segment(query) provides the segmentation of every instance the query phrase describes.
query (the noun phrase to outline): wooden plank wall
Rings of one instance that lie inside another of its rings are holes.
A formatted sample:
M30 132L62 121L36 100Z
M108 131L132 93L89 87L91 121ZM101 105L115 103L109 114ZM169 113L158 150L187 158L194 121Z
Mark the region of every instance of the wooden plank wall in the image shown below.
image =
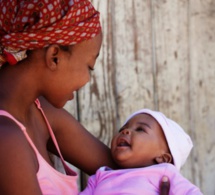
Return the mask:
M92 0L93 4L101 13L101 20L103 28L103 43L102 48L89 84L79 91L76 98L73 102L67 104L66 108L77 116L83 125L88 129L97 137L105 143L110 144L111 137L131 112L144 107L159 110L180 124L191 136L194 143L194 148L185 166L183 167L182 172L187 178L201 189L206 195L215 195L215 189L215 112L215 9L215 0L107 0Z

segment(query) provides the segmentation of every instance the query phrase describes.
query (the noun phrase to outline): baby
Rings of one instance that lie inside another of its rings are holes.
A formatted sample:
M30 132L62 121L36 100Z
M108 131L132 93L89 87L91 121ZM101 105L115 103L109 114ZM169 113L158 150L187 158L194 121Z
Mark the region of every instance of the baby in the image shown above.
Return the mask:
M159 183L162 176L166 175L170 181L170 189L169 194L180 194L198 195L202 194L198 188L182 176L179 171L185 162L193 146L191 139L178 124L173 121L160 112L154 111L147 109L141 109L130 116L116 135L112 138L111 149L113 160L119 165L119 170L113 170L107 167L101 167L94 175L89 178L87 188L79 195L114 195L124 194L144 195L142 194L152 195L159 194Z

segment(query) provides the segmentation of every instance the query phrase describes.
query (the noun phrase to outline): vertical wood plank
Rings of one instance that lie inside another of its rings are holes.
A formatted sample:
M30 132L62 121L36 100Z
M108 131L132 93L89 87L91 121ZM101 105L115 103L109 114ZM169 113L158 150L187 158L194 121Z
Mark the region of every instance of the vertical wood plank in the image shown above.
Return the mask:
M149 0L144 1L140 0L126 0L122 1L116 0L114 2L114 8L113 12L114 16L114 25L113 29L114 35L114 61L116 68L116 96L117 104L118 124L120 125L124 122L125 118L133 112L144 107L153 108L154 106L154 90L153 79L152 54L152 47L151 40L152 42L151 21L151 4Z
M153 23L155 56L156 82L156 88L158 96L158 109L164 112L169 116L173 117L175 120L183 118L186 119L181 123L187 126L189 122L189 117L185 117L184 115L187 111L189 104L188 97L189 89L187 84L189 80L189 61L188 38L188 5L187 1L181 0L174 0L168 1L164 0L158 1L153 0Z
M214 66L215 58L215 18L215 1L211 0L199 1L201 0L191 0L189 4L190 10L190 27L189 31L190 35L190 61L191 65L190 74L191 81L190 82L190 100L191 104L190 108L191 114L191 128L194 139L195 149L193 155L193 165L192 169L194 181L202 190L206 194L215 194L215 187L214 183L215 179L215 171L214 167L215 161L215 135L214 131L215 127L215 92L214 88L215 84L215 64Z
M84 88L79 91L79 95L80 119L83 125L88 129L97 137L108 145L113 134L113 131L116 127L115 119L116 119L115 89L115 68L113 65L113 57L112 22L112 16L111 12L112 6L112 1L107 0L99 1L94 0L93 5L100 11L101 15L101 21L103 29L103 42L99 57L96 63L94 72L92 74L90 82Z
M189 59L189 36L188 31L189 27L188 8L188 1L180 0L174 0L164 1L166 0L157 1L153 0L153 17L154 43L156 63L155 62L156 76L156 82L157 98L158 100L157 105L157 109L164 113L169 117L176 121L183 127L185 131L191 134L190 125L190 111L189 88L189 80L190 82L189 73L190 68ZM193 180L191 169L193 161L190 156L188 160L182 169L183 175L193 182Z

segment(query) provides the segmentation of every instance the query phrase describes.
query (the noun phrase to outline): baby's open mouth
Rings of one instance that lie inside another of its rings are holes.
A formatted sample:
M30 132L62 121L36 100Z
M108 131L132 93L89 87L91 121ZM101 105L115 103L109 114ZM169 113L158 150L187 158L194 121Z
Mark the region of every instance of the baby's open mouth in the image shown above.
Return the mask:
M117 146L120 147L126 146L130 146L130 145L126 140L122 139L118 142Z

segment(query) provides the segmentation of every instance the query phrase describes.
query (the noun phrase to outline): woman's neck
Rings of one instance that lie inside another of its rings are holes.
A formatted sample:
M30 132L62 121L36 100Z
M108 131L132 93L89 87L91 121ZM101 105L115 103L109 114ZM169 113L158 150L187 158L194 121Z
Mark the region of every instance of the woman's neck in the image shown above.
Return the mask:
M36 89L36 81L35 83L36 77L35 79L29 76L30 72L24 70L22 71L19 66L18 68L14 67L5 67L4 69L0 70L0 84L1 82L0 89L0 109L5 110L12 114L13 115L18 119L25 121L26 116L28 116L31 107L37 97L37 93L35 89Z

